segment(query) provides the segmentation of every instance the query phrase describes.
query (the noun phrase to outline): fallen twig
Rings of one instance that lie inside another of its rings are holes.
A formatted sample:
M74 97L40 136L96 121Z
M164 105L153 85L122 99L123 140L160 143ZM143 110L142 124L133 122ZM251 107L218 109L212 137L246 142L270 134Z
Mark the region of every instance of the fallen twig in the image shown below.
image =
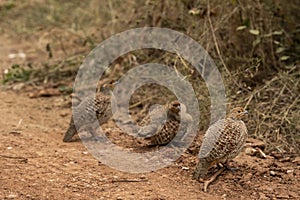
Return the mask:
M117 180L113 180L111 181L112 183L121 182L146 182L149 180L145 179L121 179Z
M143 99L143 100L136 103L130 106L129 105L129 109L130 109L134 108L147 101L153 98L154 97L148 97L150 98Z
M28 159L24 157L12 156L4 155L0 155L0 157L11 159L18 159L22 161L23 162L27 162L28 160Z

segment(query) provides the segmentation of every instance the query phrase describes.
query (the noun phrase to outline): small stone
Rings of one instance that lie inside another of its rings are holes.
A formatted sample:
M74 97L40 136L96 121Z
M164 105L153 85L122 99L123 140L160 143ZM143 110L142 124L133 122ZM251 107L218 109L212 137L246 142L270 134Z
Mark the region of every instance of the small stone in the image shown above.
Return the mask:
M223 194L222 197L224 199L226 199L227 195L225 194Z
M17 194L10 194L6 197L9 199L13 199L17 197Z
M270 171L270 175L273 176L277 175L276 174L275 171Z
M11 88L14 90L17 90L18 91L24 88L25 87L25 83L20 83L15 85Z
M256 154L257 150L252 147L247 147L245 150L245 154L248 155L252 156Z
M145 175L141 175L140 178L141 179L146 179L146 176Z
M13 148L11 147L7 147L8 150L11 150Z

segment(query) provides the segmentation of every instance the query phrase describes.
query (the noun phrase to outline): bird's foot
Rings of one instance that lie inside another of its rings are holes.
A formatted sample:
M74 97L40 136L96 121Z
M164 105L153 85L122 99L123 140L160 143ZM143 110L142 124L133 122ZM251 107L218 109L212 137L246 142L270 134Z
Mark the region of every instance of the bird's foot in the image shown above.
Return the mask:
M234 173L238 171L240 169L238 168L234 168L227 165L226 164L225 168L230 171Z
M101 142L105 141L106 135L105 137L105 133L101 131L98 135L96 131L97 130L94 130L90 131L90 132L92 136L91 135L91 140L97 142Z
M212 176L207 180L202 180L201 182L204 182L204 192L207 192L207 189L210 183L212 183L215 179L216 181L216 178L226 169L223 167L220 169ZM200 181L200 179L198 180Z
M101 141L101 137L93 135L91 138L91 140L95 141L98 142L96 141Z
M234 173L238 171L240 169L238 168L234 168L229 166L228 163L223 164L219 163L218 166L222 168L224 168Z

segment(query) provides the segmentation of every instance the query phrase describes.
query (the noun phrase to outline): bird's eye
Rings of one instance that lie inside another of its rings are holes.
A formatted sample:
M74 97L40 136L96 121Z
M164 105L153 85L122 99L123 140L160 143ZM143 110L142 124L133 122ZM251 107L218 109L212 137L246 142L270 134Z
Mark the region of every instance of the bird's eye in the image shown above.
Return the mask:
M239 113L242 111L238 110L238 114Z

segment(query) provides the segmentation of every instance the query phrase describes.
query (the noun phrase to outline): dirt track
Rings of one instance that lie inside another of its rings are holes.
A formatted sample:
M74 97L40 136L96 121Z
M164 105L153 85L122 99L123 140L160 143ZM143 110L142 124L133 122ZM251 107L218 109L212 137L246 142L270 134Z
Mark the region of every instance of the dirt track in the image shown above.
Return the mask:
M223 199L238 199L242 198L249 199L295 199L299 198L300 162L289 158L279 160L272 157L265 159L249 156L243 153L231 164L241 169L237 173L225 172L210 187L208 193L202 192L202 184L192 180L191 176L196 162L196 156L186 153L175 164L156 172L141 174L132 174L120 172L110 168L98 162L79 141L70 143L62 143L62 136L67 127L71 111L67 106L67 102L61 97L31 99L25 94L1 90L0 95L1 102L0 107L2 115L0 119L1 130L1 160L0 199L112 199ZM140 182L121 182L125 179L130 180L137 180ZM17 127L21 119L22 123Z

